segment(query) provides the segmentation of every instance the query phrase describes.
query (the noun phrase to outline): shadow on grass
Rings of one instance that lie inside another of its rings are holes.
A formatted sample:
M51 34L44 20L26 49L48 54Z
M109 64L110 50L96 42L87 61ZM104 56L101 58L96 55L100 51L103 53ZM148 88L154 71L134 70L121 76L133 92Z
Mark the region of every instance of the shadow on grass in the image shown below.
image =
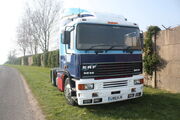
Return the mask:
M109 119L147 119L147 120L151 119L160 120L158 119L167 120L179 120L180 118L180 94L164 93L158 93L156 94L144 94L144 96L143 97L131 100L118 102L109 104L105 104L92 106L86 106L86 109L93 114L101 118L102 117Z

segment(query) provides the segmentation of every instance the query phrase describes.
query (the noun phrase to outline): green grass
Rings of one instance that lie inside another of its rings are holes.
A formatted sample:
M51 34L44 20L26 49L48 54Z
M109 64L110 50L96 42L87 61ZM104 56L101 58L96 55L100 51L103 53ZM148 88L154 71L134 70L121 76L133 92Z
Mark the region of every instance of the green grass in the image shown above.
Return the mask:
M68 105L65 100L63 93L58 91L57 88L53 87L50 82L49 77L49 68L36 67L20 66L12 66L19 70L23 74L27 81L33 93L37 99L45 115L48 120L140 120L180 120L180 94L175 94L160 90L146 87L145 88L143 97L137 99L107 104L80 107L76 106L76 107Z

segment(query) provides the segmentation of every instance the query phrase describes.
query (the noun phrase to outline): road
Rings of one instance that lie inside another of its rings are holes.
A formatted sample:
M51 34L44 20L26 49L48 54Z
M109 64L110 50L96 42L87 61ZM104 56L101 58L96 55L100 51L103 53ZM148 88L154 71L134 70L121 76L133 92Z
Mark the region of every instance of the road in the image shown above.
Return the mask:
M23 83L23 82L19 73L16 69L5 66L0 66L0 120L34 120L34 113L30 110L31 106L28 100L28 97L25 91L25 89Z

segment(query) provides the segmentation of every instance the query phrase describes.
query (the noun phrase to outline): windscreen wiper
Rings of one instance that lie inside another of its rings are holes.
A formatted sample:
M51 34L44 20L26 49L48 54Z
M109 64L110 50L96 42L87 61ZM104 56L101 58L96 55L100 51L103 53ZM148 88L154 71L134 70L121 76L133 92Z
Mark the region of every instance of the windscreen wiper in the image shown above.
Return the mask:
M109 50L111 50L115 47L123 47L125 45L121 44L123 45L111 45L109 49L106 50L106 52Z
M96 47L105 46L111 46L109 45L96 45L92 46L85 51L92 50L92 48ZM95 50L95 52L96 54L101 53L103 53L103 50L99 49L100 50Z
M123 49L123 51L126 51L132 53L132 50L130 49L131 48L131 46L127 46L125 47L125 45L112 45L109 49L106 50L106 53L108 50L112 50L114 47L123 47L122 49ZM125 48L124 47L125 47Z

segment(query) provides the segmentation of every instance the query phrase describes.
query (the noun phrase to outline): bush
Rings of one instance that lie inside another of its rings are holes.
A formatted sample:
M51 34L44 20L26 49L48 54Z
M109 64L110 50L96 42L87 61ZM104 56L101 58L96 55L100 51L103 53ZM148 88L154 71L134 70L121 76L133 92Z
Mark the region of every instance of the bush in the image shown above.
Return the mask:
M49 52L48 55L48 67L52 67L51 59L52 55L52 52Z
M37 61L36 56L35 54L33 57L33 64L31 65L36 66L37 65Z
M48 54L50 53L46 52L43 54L42 60L43 58L43 61L44 67L48 67Z
M21 59L23 58L15 58L13 61L9 61L9 63L7 62L9 64L21 65Z
M24 65L28 65L28 56L24 56L23 59Z
M55 50L57 51L53 51L49 52L48 57L48 67L52 67L50 68L54 67L58 67L59 65L59 50Z
M37 54L36 56L37 62L37 66L41 66L41 58L42 54Z
M55 58L54 62L54 66L52 67L59 67L59 50L55 50L57 51L54 51L54 60Z
M33 66L41 66L41 55L43 54L36 54L38 55L33 55Z

